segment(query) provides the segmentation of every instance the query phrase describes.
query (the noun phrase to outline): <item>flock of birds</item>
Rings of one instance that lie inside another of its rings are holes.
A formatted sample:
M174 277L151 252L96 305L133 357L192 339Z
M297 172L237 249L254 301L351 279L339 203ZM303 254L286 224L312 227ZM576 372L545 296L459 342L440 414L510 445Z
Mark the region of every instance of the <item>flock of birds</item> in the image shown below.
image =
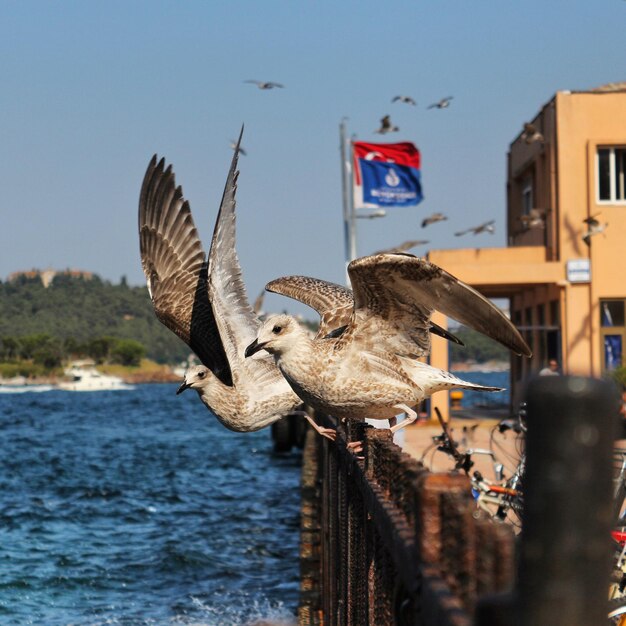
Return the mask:
M241 135L235 147L208 254L200 242L189 204L176 182L172 167L154 155L145 174L139 201L139 233L141 260L156 317L194 351L202 365L189 367L177 393L194 388L202 401L225 427L237 431L254 431L269 425L289 413L301 411L321 435L334 440L335 431L318 426L304 410L305 406L345 419L388 419L394 431L415 420L417 405L436 391L455 387L488 391L498 390L466 381L417 359L429 354L432 333L461 344L453 334L431 322L432 312L438 311L496 340L517 354L530 357L531 351L513 324L497 307L478 292L430 262L406 253L384 252L353 260L348 268L352 289L311 277L289 276L270 281L265 289L296 299L318 311L321 326L314 337L294 318L284 314L261 320L248 301L235 244L235 203ZM276 83L257 83L262 90L277 87ZM408 417L399 424L394 421L401 412ZM430 217L432 223L446 219L442 215Z
M547 210L533 207L527 214L520 216L519 221L527 229L545 229ZM545 143L545 136L533 122L524 123L520 139L527 144ZM609 223L601 224L597 219L599 214L589 217L583 221L587 226L587 231L581 236L586 245L590 245L592 237L603 232ZM483 233L495 234L495 220L490 220L484 223L453 233L458 237L471 233L475 235ZM386 115L381 118L379 127L372 132L383 135L393 132L397 132L401 129L392 122L390 115ZM402 252L417 246L429 244L430 240L414 240L404 242L392 248L380 252ZM283 84L271 81L263 81L250 79L243 82L256 85L260 90L268 90L278 88L285 88ZM450 106L453 96L447 96L427 106L427 109L445 109ZM392 104L397 102L417 107L417 101L410 95L396 95L391 100ZM441 213L434 213L422 221L422 228L448 218ZM239 145L239 153L245 156L247 152ZM231 148L235 149L237 142L231 140Z

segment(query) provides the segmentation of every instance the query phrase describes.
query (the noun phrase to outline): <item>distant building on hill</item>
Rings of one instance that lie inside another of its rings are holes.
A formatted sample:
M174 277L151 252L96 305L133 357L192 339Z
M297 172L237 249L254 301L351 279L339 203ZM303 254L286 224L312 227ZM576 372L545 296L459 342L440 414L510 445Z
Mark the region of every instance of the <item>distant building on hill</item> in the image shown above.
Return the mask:
M25 278L32 279L37 277L41 279L43 285L47 288L51 283L55 276L59 275L85 279L90 281L93 277L93 273L87 271L72 269L61 270L61 271L50 269L41 270L37 269L33 269L28 271L19 271L11 273L7 278L7 282L14 282L21 278Z

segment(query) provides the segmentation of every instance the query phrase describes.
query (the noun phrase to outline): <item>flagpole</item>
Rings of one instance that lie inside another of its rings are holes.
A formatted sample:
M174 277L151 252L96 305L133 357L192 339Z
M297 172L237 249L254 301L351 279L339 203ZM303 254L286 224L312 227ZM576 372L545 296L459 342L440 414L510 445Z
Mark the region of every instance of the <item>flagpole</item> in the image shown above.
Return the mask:
M351 191L352 182L352 165L348 159L352 157L347 155L349 152L345 118L343 118L340 124L340 151L341 157L342 191L343 214L344 226L344 239L346 263L346 283L349 284L349 278L347 274L347 266L356 256L356 235L355 228L356 224L353 199Z

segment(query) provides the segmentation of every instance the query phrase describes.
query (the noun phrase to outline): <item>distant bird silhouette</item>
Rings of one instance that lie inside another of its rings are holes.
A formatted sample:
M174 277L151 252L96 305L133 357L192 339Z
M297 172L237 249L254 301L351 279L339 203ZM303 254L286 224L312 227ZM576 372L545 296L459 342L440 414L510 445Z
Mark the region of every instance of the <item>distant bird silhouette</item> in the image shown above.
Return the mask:
M534 124L530 123L524 123L524 129L521 135L521 139L525 141L528 145L536 142L543 142L544 138L543 134L538 130Z
M543 209L532 208L527 215L522 215L519 219L526 228L531 229L541 229L545 228L545 221L546 211Z
M389 132L395 132L399 131L399 127L392 125L390 118L390 115L385 115L381 120L381 127L373 132L380 134L385 134Z
M263 288L255 300L252 308L255 314L260 317L264 314L262 309L264 300L265 293L265 289Z
M591 237L604 232L607 226L608 226L608 222L601 224L597 218L602 213L598 213L582 221L587 225L588 229L586 233L582 237L584 242L589 246L591 242Z
M398 95L393 98L391 102L393 103L398 101L415 106L417 104L416 102L412 97L403 95Z
M422 220L421 227L424 228L432 224L436 223L440 221L444 221L448 219L445 215L439 212L437 212L428 216Z
M246 83L252 83L256 85L260 89L264 90L276 88L284 88L284 85L275 82L267 81L267 82L252 79L244 81Z
M231 149L236 150L237 148L237 142L233 140L232 139L230 145ZM246 151L243 147L239 146L239 153L244 156L247 156L247 152Z
M417 246L425 245L431 242L427 240L410 240L402 243L395 247L375 252L374 255L380 254L384 254L399 253L404 252L408 250Z
M496 231L494 226L495 220L491 220L480 225L473 227L454 233L455 236L462 236L471 232L475 235L485 232L492 234Z
M453 96L443 98L437 102L432 104L427 107L429 109L435 108L442 109L449 107L450 103L450 102L453 98Z

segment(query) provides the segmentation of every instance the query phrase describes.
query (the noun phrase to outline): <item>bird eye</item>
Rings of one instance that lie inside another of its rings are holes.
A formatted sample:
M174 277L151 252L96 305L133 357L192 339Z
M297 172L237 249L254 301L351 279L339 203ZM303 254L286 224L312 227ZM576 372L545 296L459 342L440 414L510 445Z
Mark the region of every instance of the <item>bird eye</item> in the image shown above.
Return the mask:
M272 331L274 334L278 334L282 331L282 327L278 325L275 325L272 330Z
M205 377L206 373L204 371L200 371L199 373L198 371L198 376L201 380L202 379Z

